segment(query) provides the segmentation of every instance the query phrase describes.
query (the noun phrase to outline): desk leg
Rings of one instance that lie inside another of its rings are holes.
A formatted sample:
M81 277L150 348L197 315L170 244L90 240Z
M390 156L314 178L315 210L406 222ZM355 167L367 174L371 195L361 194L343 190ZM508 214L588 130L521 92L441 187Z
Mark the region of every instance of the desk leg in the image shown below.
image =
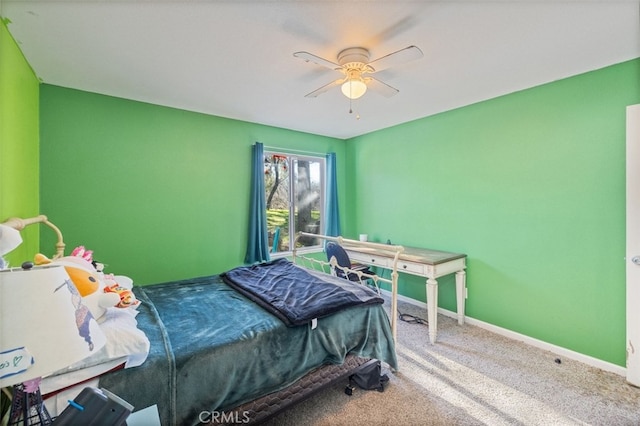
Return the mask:
M394 341L397 345L397 325L398 317L397 298L398 286L397 284L398 276L397 272L392 272L392 289L391 314L391 318L392 336Z
M426 283L427 303L427 308L429 336L430 341L433 345L436 341L437 333L437 313L438 291L437 279L428 278Z
M466 274L464 270L456 271L456 287L457 309L457 316L459 325L464 324L465 318L465 310L466 288Z

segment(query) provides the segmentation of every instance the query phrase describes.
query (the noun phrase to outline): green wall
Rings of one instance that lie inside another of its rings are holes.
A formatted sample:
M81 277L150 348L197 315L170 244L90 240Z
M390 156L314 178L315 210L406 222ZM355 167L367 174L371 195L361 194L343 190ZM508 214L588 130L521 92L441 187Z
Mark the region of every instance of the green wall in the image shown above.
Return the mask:
M96 259L108 265L106 272L129 275L140 285L223 272L242 263L245 255L249 204L251 146L257 141L269 146L323 153L333 151L337 153L340 179L345 177L344 141L79 91L43 84L41 88L41 209L64 233L68 251L81 244L94 251ZM53 240L43 235L42 248L53 247ZM339 191L344 206L345 184Z
M6 23L3 19L0 25L0 223L11 217L31 217L39 215L39 81L6 27ZM39 249L39 226L31 226L22 231L23 244L5 257L11 266L17 266Z
M96 258L108 264L106 271L130 275L138 285L220 272L243 262L247 219L250 148L255 141L282 148L338 153L341 205L345 236L366 232L375 240L468 253L468 316L618 365L625 366L624 196L625 106L640 102L640 60L634 60L344 141L45 85L40 87L40 209L64 230L69 249L82 243L96 252ZM2 193L0 212L5 215L35 215L38 209L31 192L38 192L37 182L26 185L38 171L37 116L37 81L3 26L1 34L0 111L2 140ZM401 293L424 301L424 283L420 278L401 276ZM455 311L453 279L442 279L439 306ZM23 161L14 173L5 172L7 151ZM23 80L28 81L12 99L3 94L11 87L7 80ZM53 247L53 236L43 231L41 248ZM6 143L8 132L27 141ZM27 109L16 117L6 106ZM15 207L6 207L12 199L28 200Z
M468 254L468 316L622 366L625 362L625 106L640 102L640 60L634 60L358 137L347 141L347 157L350 167L347 192L354 199L346 225L352 236L365 232L374 240L464 253ZM401 293L425 301L425 282L417 277L401 276ZM455 311L455 290L452 277L441 281L439 306Z

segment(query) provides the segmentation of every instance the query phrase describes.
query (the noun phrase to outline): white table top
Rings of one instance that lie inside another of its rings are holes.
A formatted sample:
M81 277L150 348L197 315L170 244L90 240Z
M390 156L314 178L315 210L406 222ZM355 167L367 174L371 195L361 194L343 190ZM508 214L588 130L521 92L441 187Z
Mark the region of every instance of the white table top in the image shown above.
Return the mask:
M430 265L435 265L466 257L466 254L455 253L429 249L412 247L402 247L405 249L399 254L398 259L407 261ZM377 248L349 246L351 245L344 245L345 250L374 255L392 258L394 257L395 252L376 249Z

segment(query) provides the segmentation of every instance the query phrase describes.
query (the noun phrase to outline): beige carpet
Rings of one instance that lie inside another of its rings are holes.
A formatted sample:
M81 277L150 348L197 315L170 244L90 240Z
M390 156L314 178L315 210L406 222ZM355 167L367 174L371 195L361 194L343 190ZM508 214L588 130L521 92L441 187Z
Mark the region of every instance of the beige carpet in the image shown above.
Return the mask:
M440 315L438 321L438 342L434 345L428 344L428 326L399 321L397 349L401 370L394 374L386 370L390 380L384 392L355 390L353 397L344 393L345 383L326 390L271 420L268 425L494 425L640 425L640 389L628 385L623 377L588 366L495 334L471 325L460 326L453 319ZM413 305L400 302L400 311L426 319L426 311Z

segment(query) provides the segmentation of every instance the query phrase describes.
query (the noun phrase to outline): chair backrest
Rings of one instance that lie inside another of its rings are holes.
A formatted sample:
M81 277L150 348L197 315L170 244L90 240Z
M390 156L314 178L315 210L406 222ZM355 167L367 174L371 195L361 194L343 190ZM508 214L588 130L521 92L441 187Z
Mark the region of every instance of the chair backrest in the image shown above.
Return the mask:
M328 242L325 248L328 260L330 261L332 257L336 257L336 261L339 266L349 268L351 267L351 263L347 253L339 244L332 242Z

